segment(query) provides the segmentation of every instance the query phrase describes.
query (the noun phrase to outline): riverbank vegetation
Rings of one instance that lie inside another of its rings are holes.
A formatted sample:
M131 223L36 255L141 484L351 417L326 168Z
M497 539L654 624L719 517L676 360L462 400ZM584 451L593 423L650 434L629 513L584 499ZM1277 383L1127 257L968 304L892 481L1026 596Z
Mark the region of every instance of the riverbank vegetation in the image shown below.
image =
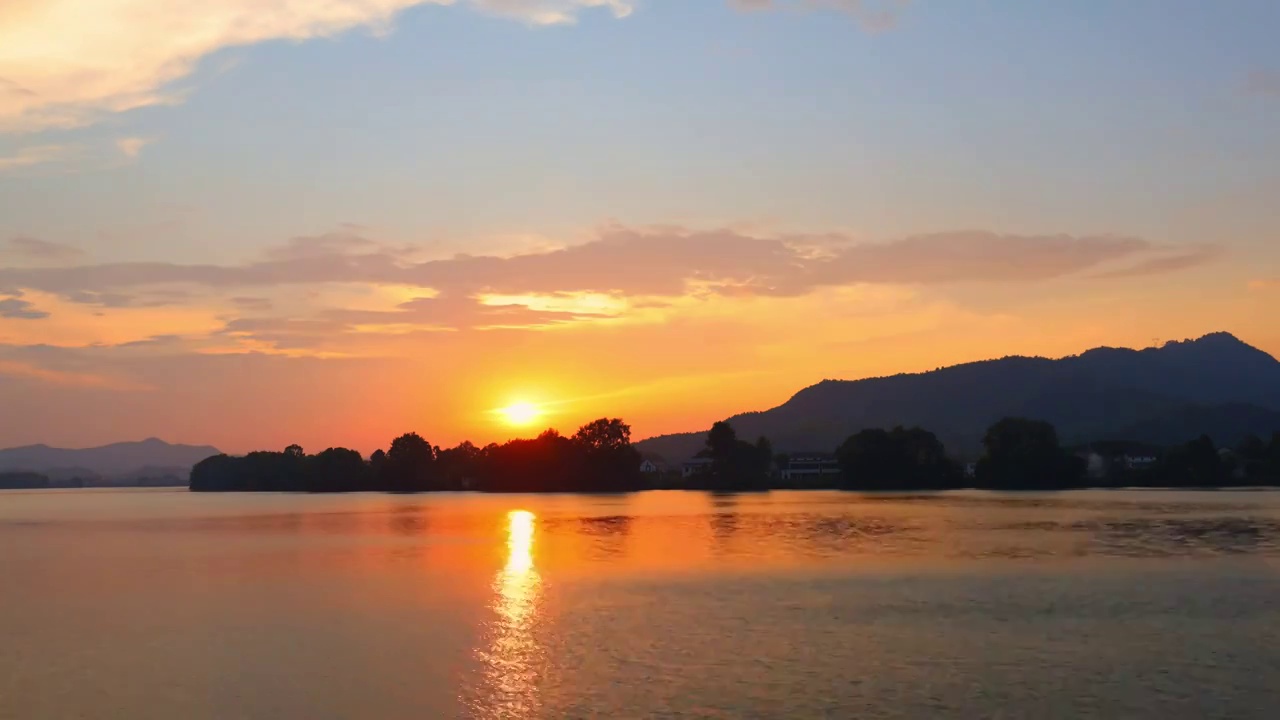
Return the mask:
M414 432L393 439L387 451L376 450L367 461L355 450L333 447L311 456L296 444L280 452L254 452L241 457L218 455L198 463L191 472L191 491L278 491L333 492L369 491L410 492L476 490L494 492L615 492L644 489L640 456L631 443L631 429L623 420L603 418L584 425L570 438L550 429L533 439L521 439L480 447L466 441L453 448L438 448Z
M676 488L731 492L792 488L822 488L867 491L903 491L960 489L1051 490L1093 487L1179 487L1280 486L1280 431L1267 440L1251 436L1237 448L1221 449L1205 436L1165 449L1118 441L1104 441L1077 447L1063 447L1052 424L1031 419L1005 418L992 425L983 438L984 456L964 465L949 456L936 435L922 428L867 429L850 436L832 453L820 456L775 454L769 439L741 440L728 422L716 423L707 435L704 449L688 462L672 468L660 459L642 458L631 442L631 427L618 418L603 418L582 426L570 437L549 429L537 437L480 447L466 441L452 448L436 447L416 433L405 433L367 459L353 449L331 448L310 456L295 444L279 452L255 452L239 457L220 455L199 462L190 473L191 491L349 492L354 491L615 492Z

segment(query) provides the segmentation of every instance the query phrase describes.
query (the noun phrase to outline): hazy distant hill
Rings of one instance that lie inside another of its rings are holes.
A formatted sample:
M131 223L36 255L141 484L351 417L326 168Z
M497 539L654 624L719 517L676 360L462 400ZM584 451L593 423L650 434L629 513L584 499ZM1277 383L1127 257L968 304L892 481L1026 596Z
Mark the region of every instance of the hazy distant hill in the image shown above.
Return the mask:
M87 449L67 449L36 445L0 450L0 471L22 471L35 472L58 478L72 474L89 474L106 478L129 477L153 477L160 473L185 475L196 462L220 453L212 446L175 445L153 438L138 442L127 442Z
M1044 419L1056 424L1065 443L1115 437L1159 443L1182 442L1206 431L1220 443L1235 443L1243 434L1280 431L1280 361L1226 333L1141 350L1101 348L1063 359L1013 357L956 366L925 373L852 381L825 381L800 391L786 403L772 410L735 416L729 419L742 438L769 437L779 451L833 449L847 436L864 428L918 425L936 432L954 454L977 454L983 432L993 421L1012 415ZM675 460L690 457L702 447L705 430L696 433L662 436L640 442L639 449Z

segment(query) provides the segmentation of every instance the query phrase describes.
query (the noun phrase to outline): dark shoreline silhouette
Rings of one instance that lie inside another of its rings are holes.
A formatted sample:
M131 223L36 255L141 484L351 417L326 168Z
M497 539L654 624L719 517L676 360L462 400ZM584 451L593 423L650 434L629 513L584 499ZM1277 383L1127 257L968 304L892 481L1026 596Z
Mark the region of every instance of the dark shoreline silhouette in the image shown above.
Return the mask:
M1023 418L1004 418L990 427L982 440L985 452L979 461L963 466L952 459L934 433L920 428L867 429L854 434L827 456L774 454L770 440L741 441L729 421L715 423L696 458L678 469L669 467L660 459L644 458L630 442L631 428L620 419L601 418L582 427L571 437L549 429L537 437L479 447L467 441L453 448L437 448L415 433L404 434L366 460L357 451L333 447L311 456L295 444L280 452L255 452L239 457L216 455L200 462L191 471L189 490L197 492L397 492L475 491L497 493L617 493L658 489L682 489L731 493L788 489L821 489L904 492L970 489L1022 491L1100 488L1176 488L1280 487L1280 430L1267 440L1252 435L1232 449L1218 449L1207 435L1164 449L1128 441L1101 441L1071 448L1062 447L1051 423ZM814 466L830 468L830 472L811 472Z

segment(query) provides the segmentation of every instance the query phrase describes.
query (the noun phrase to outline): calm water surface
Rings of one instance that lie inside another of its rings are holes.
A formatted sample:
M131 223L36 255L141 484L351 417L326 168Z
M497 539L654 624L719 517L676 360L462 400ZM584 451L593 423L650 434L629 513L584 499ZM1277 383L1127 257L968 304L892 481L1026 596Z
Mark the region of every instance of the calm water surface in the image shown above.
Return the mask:
M804 492L727 496L651 492L628 496L391 496L206 495L149 491L0 492L0 718L270 718L386 718L1280 718L1280 493L1079 492L1048 495L954 494L897 497Z

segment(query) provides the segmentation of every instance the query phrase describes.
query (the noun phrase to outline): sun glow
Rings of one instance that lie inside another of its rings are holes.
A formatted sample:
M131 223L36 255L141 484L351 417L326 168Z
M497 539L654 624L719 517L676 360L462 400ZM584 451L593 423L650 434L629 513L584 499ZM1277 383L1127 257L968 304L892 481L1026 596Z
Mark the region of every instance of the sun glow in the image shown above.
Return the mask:
M496 411L505 423L514 426L528 426L542 416L544 412L538 407L528 402L517 402Z

